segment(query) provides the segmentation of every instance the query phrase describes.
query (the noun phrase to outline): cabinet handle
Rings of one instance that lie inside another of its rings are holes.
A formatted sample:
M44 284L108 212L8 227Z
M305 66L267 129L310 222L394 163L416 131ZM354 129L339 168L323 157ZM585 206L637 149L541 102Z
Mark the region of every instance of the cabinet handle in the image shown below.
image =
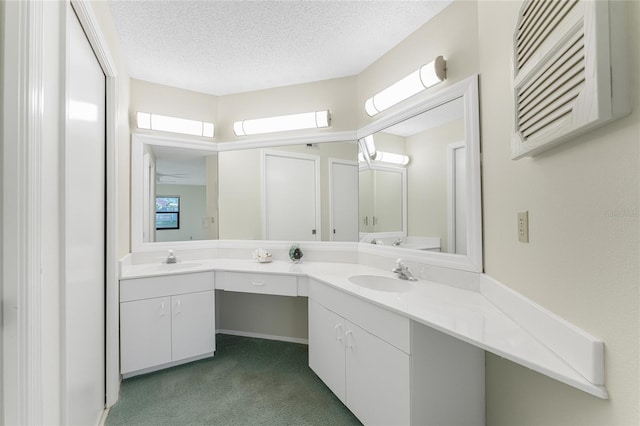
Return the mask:
M264 282L260 281L253 281L252 284L254 286L264 286Z
M336 335L336 340L341 341L343 340L343 335L342 337L343 332L343 328L342 324L336 324L334 328Z
M353 332L350 330L349 330L345 333L346 347L351 348L353 348Z
M161 309L160 316L164 316L165 314L165 304L163 301L161 304Z
M180 314L181 312L181 301L182 300L178 299L176 305L177 309L176 310L176 314Z

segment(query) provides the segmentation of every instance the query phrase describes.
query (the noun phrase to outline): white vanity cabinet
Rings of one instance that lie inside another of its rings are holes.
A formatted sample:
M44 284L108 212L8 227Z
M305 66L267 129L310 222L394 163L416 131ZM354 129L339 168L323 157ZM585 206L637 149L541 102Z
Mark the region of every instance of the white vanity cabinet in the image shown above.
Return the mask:
M415 322L405 317L311 279L309 285L309 366L352 412L366 425L484 425L484 351Z
M365 424L396 425L409 424L410 418L410 366L409 341L410 323L408 319L311 280L309 287L309 365L316 373L353 413Z
M121 374L127 377L202 358L212 356L215 350L214 272L203 272L202 273L180 274L125 280L121 280L120 307Z
M364 424L396 425L409 424L409 355L398 349L318 303L310 299L309 304L309 365L316 373L339 398Z

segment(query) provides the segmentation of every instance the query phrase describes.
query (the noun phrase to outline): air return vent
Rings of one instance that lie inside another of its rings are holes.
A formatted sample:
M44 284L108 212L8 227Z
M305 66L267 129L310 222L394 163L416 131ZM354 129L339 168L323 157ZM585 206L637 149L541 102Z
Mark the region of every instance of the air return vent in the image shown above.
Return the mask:
M569 0L531 0L523 3L514 37L514 134L512 140L512 155L514 159L534 155L598 126L625 115L631 111L628 88L627 50L625 42L625 2L611 1Z

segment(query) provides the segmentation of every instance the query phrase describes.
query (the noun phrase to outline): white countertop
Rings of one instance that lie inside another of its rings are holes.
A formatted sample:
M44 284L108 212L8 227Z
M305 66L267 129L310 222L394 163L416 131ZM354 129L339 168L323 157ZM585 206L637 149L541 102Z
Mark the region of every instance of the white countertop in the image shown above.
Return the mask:
M361 264L313 262L295 264L290 262L276 261L269 263L260 263L254 260L229 259L189 260L175 265L144 264L140 265L122 265L121 279L126 279L214 270L274 274L284 274L309 277L402 315L454 337L601 398L608 398L606 387L592 384L566 362L508 316L480 293L461 289L446 285L423 280L411 282L412 289L402 293L393 293L373 290L351 283L348 278L354 275L376 275L394 277L392 273Z

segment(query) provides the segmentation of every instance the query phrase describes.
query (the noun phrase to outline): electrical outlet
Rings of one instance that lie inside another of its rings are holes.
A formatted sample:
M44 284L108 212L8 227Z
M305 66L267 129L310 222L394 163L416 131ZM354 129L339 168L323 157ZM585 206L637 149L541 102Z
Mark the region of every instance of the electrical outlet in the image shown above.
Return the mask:
M522 212L518 212L518 241L520 242L529 243L529 232L528 215L528 211L524 211Z

